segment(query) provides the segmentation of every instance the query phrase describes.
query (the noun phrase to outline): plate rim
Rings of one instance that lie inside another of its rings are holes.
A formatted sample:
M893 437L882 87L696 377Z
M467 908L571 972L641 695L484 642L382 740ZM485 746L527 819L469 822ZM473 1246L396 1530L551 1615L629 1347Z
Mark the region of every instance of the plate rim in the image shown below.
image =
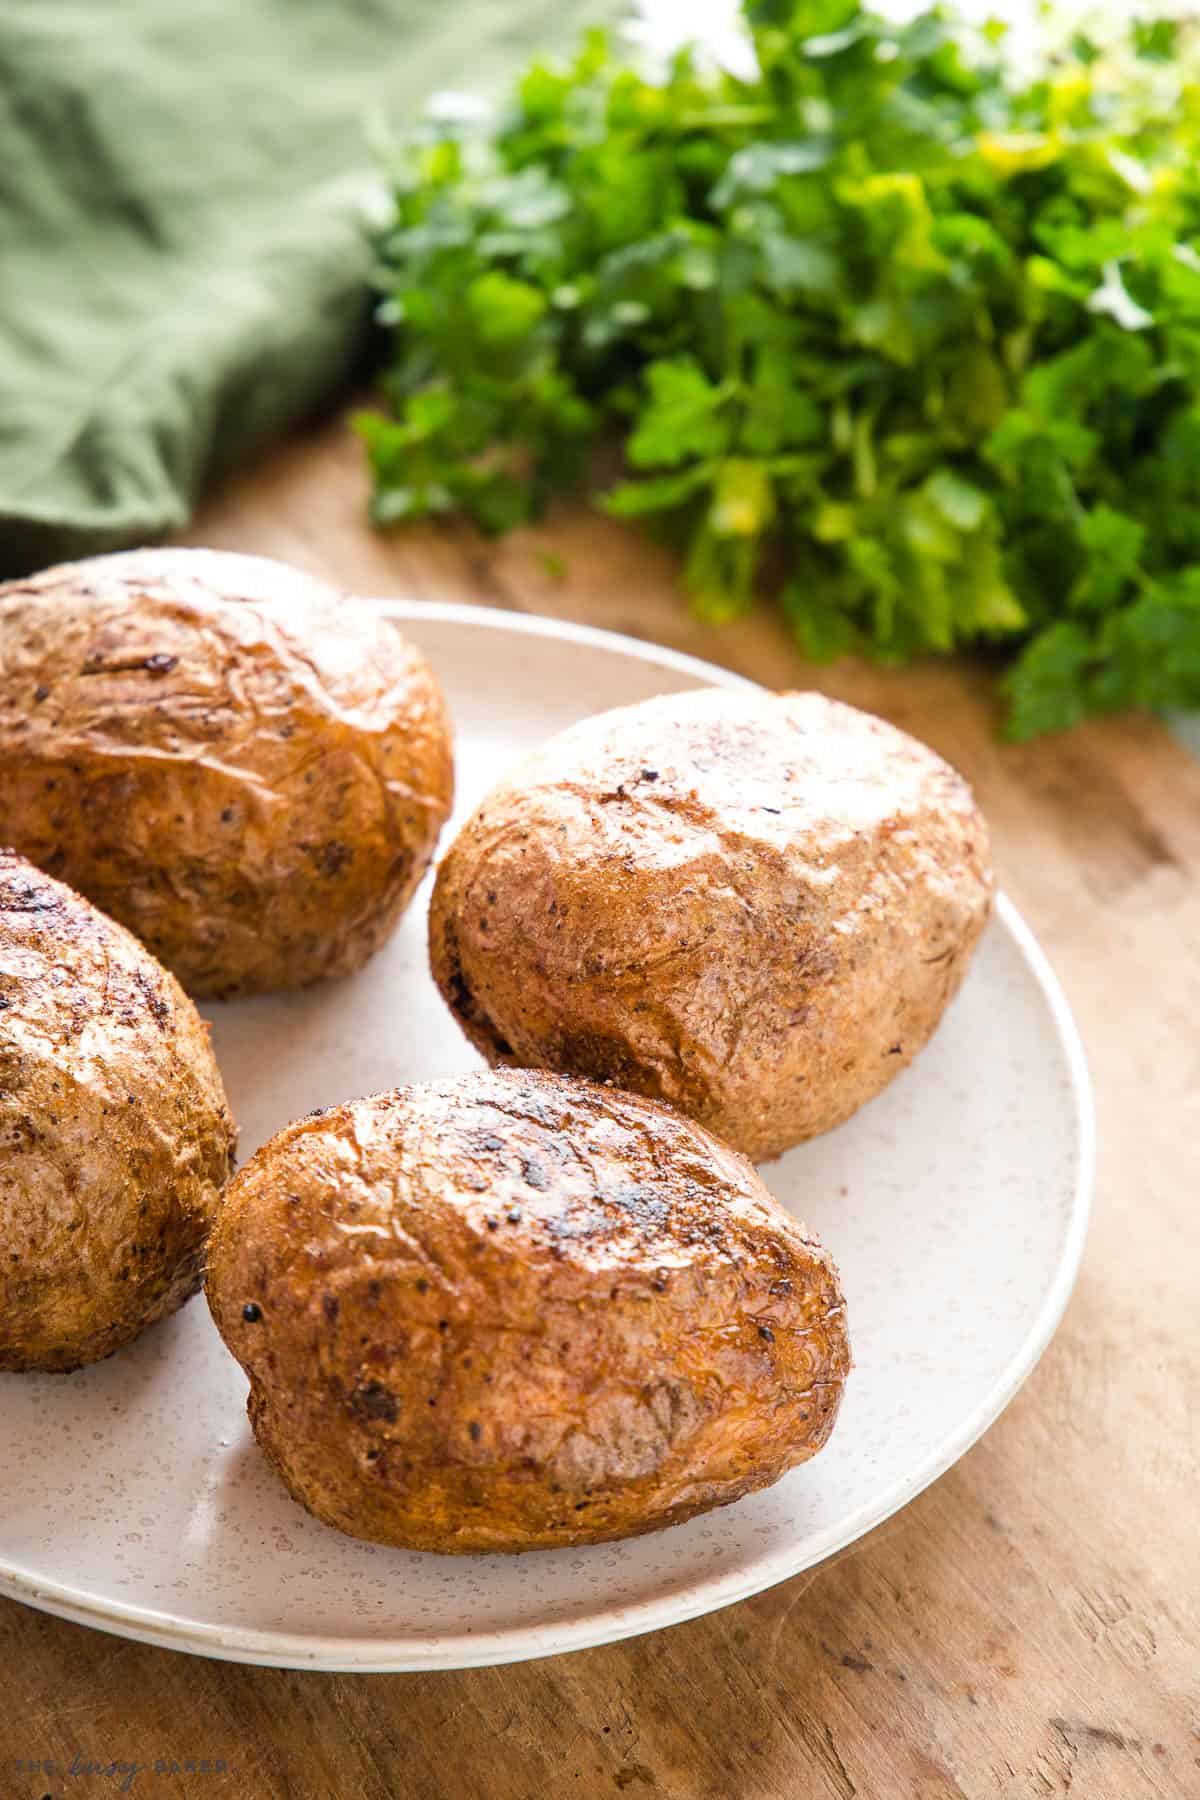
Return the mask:
M812 1540L797 1559L780 1550L735 1576L712 1577L655 1599L643 1599L598 1615L594 1610L548 1625L531 1624L473 1634L396 1638L314 1635L185 1621L155 1608L100 1600L66 1583L44 1581L0 1561L0 1594L68 1620L150 1645L242 1664L340 1672L408 1672L498 1666L596 1647L689 1621L751 1597L828 1559L895 1515L958 1462L1008 1406L1042 1357L1065 1311L1077 1278L1090 1216L1096 1153L1095 1108L1086 1055L1071 1009L1044 950L1003 890L996 895L994 920L1006 931L1026 965L1047 1007L1065 1059L1078 1136L1078 1150L1069 1224L1052 1283L1027 1334L984 1398L906 1477ZM396 619L433 621L556 639L630 656L696 678L698 684L769 691L750 678L690 654L630 635L554 617L460 603L382 596L373 602Z

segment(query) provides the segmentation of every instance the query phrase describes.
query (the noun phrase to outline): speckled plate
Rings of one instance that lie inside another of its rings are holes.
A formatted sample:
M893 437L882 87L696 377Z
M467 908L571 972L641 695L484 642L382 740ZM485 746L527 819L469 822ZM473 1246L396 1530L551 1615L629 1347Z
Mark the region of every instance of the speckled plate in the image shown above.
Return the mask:
M841 1265L856 1361L840 1418L826 1451L767 1491L673 1529L624 1544L511 1558L422 1556L354 1542L315 1522L290 1500L255 1448L244 1413L245 1380L218 1340L201 1297L110 1361L70 1376L0 1376L0 1591L71 1619L157 1644L245 1662L339 1669L392 1670L488 1664L561 1652L665 1626L743 1598L818 1562L890 1516L959 1458L1009 1402L1047 1344L1072 1287L1085 1232L1094 1136L1085 1061L1066 1005L1044 957L1012 906L1002 900L964 987L932 1044L886 1093L838 1131L798 1149L765 1171L774 1192L818 1231ZM318 990L209 1008L245 1156L285 1121L323 1103L469 1068L475 1062L426 972L424 896L386 949L357 977ZM440 672L457 726L460 818L518 755L589 712L706 683L740 685L738 677L696 661L602 632L466 607L399 603L392 608Z

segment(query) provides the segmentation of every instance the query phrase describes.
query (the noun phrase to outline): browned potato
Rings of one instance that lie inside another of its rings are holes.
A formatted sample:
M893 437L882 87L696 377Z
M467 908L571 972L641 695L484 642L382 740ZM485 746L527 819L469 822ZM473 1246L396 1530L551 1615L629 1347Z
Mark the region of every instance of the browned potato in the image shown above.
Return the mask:
M236 1135L204 1025L173 977L127 932L74 892L9 851L0 849L0 1369L67 1371L107 1356L182 1304L199 1287L203 1247L221 1189L232 1167Z
M839 1124L887 1084L927 1041L960 982L989 912L993 887L986 828L964 782L933 752L879 719L813 693L776 695L706 688L602 714L563 732L514 769L468 821L440 865L430 919L432 972L469 1038L492 1063L545 1067L611 1082L680 1107L757 1161Z
M586 1543L651 1531L765 1486L821 1448L833 1427L849 1362L842 1296L831 1259L768 1192L750 1166L691 1121L631 1095L536 1072L499 1070L357 1100L290 1125L255 1155L230 1186L210 1244L206 1290L219 1331L251 1380L248 1409L258 1440L296 1498L319 1518L355 1536L431 1551L511 1551Z
M301 985L357 969L389 934L427 867L452 798L451 746L443 699L428 665L379 609L271 560L203 550L158 549L97 558L0 586L0 838L71 883L133 930L194 994L227 995Z

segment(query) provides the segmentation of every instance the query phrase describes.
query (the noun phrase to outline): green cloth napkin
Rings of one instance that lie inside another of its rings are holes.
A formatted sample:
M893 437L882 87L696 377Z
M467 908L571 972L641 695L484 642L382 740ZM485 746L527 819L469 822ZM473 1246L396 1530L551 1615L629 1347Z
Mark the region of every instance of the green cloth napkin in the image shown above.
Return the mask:
M313 410L345 379L363 343L371 302L361 209L375 179L364 126L372 112L400 122L432 91L493 88L525 55L570 45L588 0L81 0L17 0L0 10L0 576L150 538L183 525L204 483Z

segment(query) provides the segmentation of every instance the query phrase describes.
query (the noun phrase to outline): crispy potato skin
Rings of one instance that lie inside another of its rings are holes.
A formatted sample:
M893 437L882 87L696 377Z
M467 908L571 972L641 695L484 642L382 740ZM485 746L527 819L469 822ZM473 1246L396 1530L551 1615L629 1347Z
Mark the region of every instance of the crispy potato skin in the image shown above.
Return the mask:
M270 560L205 550L157 548L67 564L0 587L0 838L72 884L136 933L194 994L228 996L302 985L358 968L388 935L424 873L453 798L450 733L442 696L427 663L378 609Z
M8 850L0 850L0 1369L66 1371L106 1357L183 1303L200 1285L203 1248L222 1187L232 1169L236 1134L204 1024L179 986L133 936L68 888Z
M290 1125L257 1153L229 1186L210 1245L205 1290L221 1335L250 1378L249 1414L259 1441L295 1498L324 1521L358 1537L434 1552L511 1551L588 1543L655 1530L769 1484L824 1445L835 1419L849 1362L842 1295L831 1259L767 1191L749 1164L690 1121L634 1096L536 1071L487 1071L352 1102Z
M539 1066L607 1081L677 1106L758 1162L841 1123L889 1082L927 1041L960 983L990 910L993 888L986 827L963 780L931 751L879 719L814 693L769 695L709 688L598 715L558 736L512 771L465 825L441 863L429 918L434 978L469 1038L492 1064Z

